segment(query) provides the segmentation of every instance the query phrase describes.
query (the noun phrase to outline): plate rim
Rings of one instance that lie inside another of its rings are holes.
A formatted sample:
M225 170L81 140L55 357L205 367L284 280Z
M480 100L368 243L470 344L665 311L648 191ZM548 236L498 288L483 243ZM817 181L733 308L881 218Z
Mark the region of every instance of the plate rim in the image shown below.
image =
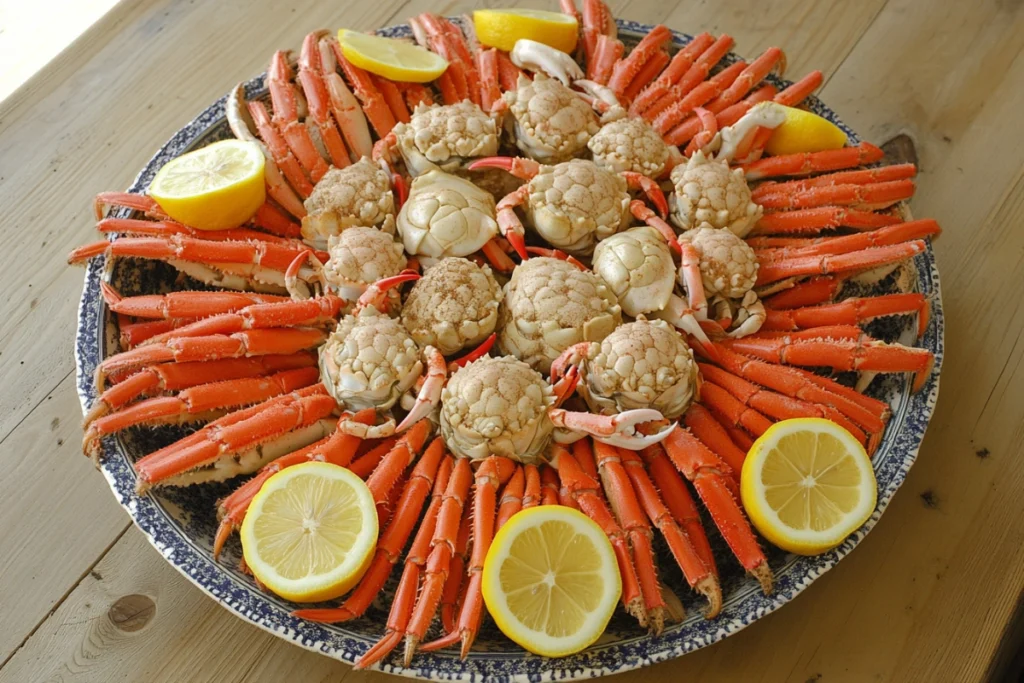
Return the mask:
M710 636L688 640L684 628L658 637L647 635L608 643L569 658L546 660L556 664L539 670L501 673L501 680L513 681L575 680L636 669L686 654L728 637L788 603L855 548L875 526L915 462L938 398L940 373L944 354L944 322L939 275L931 241L925 252L916 258L919 286L931 300L932 312L927 334L918 342L935 353L935 364L925 386L916 394L901 393L901 400L922 409L908 426L909 440L888 484L878 490L878 502L868 521L837 548L822 555L795 560L806 565L803 578L785 592L762 597L749 619L734 618L727 622L703 622L716 626ZM196 547L178 526L163 522L160 513L142 518L147 506L162 509L154 500L134 495L134 471L131 482L123 481L124 473L112 465L127 456L120 439L105 439L99 467L117 500L153 547L194 585L234 615L303 648L352 664L358 655L352 650L329 646L332 641L314 637L324 626L303 621L306 628L295 629L269 622L265 614L274 616L278 610L271 597L246 589ZM75 343L76 387L84 415L96 397L90 370L105 351L107 309L93 295L107 270L105 256L88 263L79 304ZM222 119L226 94L176 132L145 165L127 191L141 192L163 158L180 153ZM400 667L384 661L370 668L411 678L469 681L496 680L494 676L471 668L474 660L486 659L486 653L472 653L466 663L440 652L416 658L422 664L444 662L444 667ZM255 613L236 595L221 595L191 571L209 564L236 590L245 589L266 612ZM620 33L636 40L654 26L617 18ZM813 94L806 103L824 112L856 143L860 138ZM621 652L625 655L614 668L588 661L587 654ZM245 82L246 93L253 94L263 91L264 74ZM377 34L410 35L406 24L377 29ZM693 40L688 34L672 30L675 47ZM781 88L792 82L770 76L768 80ZM524 652L517 661L542 660ZM740 58L731 51L723 61L728 64ZM162 539L167 534L184 543L170 544ZM885 440L900 439L886 430ZM739 602L741 606L752 600L748 595ZM285 613L287 619L299 621Z

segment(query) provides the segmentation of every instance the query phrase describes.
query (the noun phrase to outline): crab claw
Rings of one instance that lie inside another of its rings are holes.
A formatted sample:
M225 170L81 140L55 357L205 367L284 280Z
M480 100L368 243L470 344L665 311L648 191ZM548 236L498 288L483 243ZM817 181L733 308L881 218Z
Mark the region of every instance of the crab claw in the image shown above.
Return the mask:
M405 282L418 280L421 276L413 270L405 270L397 275L379 280L368 287L358 299L356 309L361 310L367 307L372 306L382 311L387 291Z
M515 66L535 72L542 71L546 74L561 81L567 88L571 82L584 78L585 74L572 57L565 53L533 40L525 39L518 39L510 53L511 61Z
M298 254L289 265L285 273L285 282L286 288L291 297L295 299L307 299L318 294L331 292L330 287L323 269L323 265L312 250L306 250ZM300 278L300 272L307 263L312 270L312 275L304 278ZM310 284L314 285L312 295L310 291ZM316 285L320 286L318 292Z
M661 441L668 436L677 424L672 422L667 428L650 435L641 434L634 429L638 424L664 421L664 416L657 410L646 408L626 411L613 416L598 415L593 413L573 412L557 409L550 410L549 415L556 427L567 429L574 432L582 432L590 435L600 442L631 450L638 450Z
M440 352L434 346L427 346L424 350L423 354L427 362L427 369L426 378L419 391L415 403L402 422L397 425L394 432L399 433L410 427L429 415L440 400L441 392L447 376L447 369L445 361Z
M589 269L580 261L574 257L560 250L541 247L527 246L526 250L528 253L544 257L556 258L567 262L574 266L581 271L588 271Z
M530 180L540 172L541 164L531 159L520 157L492 156L478 159L470 163L467 168L472 171L489 168L496 168L504 170L518 178L525 180Z

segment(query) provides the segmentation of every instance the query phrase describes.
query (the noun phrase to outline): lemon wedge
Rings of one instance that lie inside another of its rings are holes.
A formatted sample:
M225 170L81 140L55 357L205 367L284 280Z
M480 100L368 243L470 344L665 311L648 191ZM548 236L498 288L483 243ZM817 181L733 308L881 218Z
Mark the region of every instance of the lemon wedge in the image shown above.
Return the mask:
M482 579L482 593L489 613L504 634L530 652L549 657L565 656L585 649L602 634L618 603L621 592L621 581L612 546L600 527L593 521L578 511L563 506L544 506L523 510L512 517L496 534L485 560Z
M224 140L185 154L170 161L159 170L150 185L148 193L173 220L201 230L218 230L236 227L248 221L265 201L264 155L255 143L239 140Z
M308 462L284 469L269 478L253 499L243 521L240 534L245 562L259 580L278 596L297 602L314 602L337 598L355 586L368 567L374 553L378 534L378 522L373 498L365 483L348 469L324 462Z
M488 9L473 11L474 27L480 44L510 52L518 39L530 39L567 53L572 53L576 47L578 36L578 27L576 19L568 15L554 12L526 9Z
M439 77L448 68L448 62L437 54L403 41L358 32L340 28L338 37L345 58L354 65L372 73L394 81L422 83L432 81Z
M775 155L823 151L842 148L847 142L846 134L832 122L808 111L791 107L785 107L786 119L773 133L766 143L765 150L768 154Z
M876 504L877 486L870 460L863 447L849 432L831 421L818 418L801 418L781 421L769 428L753 445L743 465L741 477L741 499L752 523L765 538L782 549L802 555L819 554L837 546L869 518Z

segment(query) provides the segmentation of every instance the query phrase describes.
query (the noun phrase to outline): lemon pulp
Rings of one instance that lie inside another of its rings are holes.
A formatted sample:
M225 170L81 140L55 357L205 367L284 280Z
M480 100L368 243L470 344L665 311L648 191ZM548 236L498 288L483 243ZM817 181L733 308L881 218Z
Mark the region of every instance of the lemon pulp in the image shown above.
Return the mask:
M375 74L394 81L423 83L435 80L448 68L448 62L437 54L403 41L358 32L340 28L338 33L339 41L345 58L354 65Z
M518 39L530 39L567 53L575 51L578 35L578 24L574 17L560 13L527 9L488 9L473 11L474 29L481 44L510 52Z
M822 151L842 148L847 142L846 134L834 124L826 119L806 110L785 106L786 120L772 133L765 146L767 154L776 155Z

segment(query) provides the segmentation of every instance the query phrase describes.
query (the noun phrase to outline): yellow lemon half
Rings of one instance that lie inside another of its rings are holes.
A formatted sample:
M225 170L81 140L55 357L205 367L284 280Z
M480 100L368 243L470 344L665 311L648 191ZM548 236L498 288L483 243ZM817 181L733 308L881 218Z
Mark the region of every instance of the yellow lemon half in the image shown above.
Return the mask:
M772 134L766 143L765 150L769 155L780 155L822 151L842 148L848 142L845 133L833 123L809 111L791 107L785 107L786 119Z
M185 154L170 161L159 170L150 185L148 193L172 219L201 230L218 230L236 227L248 221L265 201L264 156L257 144L241 140L224 140Z
M358 32L340 28L338 33L339 41L345 58L354 65L372 73L394 81L423 83L435 80L448 68L448 62L438 55L430 51L403 41Z
M481 44L510 52L518 39L530 39L567 53L572 53L576 47L578 36L578 25L576 19L568 15L554 12L526 9L488 9L473 11L474 28Z
M542 506L521 511L512 517L497 533L485 559L482 581L482 592L488 611L504 634L530 652L549 657L565 656L583 650L600 637L615 609L621 595L621 581L612 546L600 526L578 511L563 506Z
M863 447L848 431L828 420L817 418L800 418L781 421L769 428L753 445L744 463L741 478L741 495L743 504L753 524L766 539L784 550L803 555L822 553L838 545L869 518L876 504L877 486L870 460Z
M269 478L253 499L245 516L240 532L245 561L256 577L277 595L296 602L314 602L337 598L355 586L372 561L378 535L378 522L373 498L365 483L348 469L324 462L308 462L284 469Z

